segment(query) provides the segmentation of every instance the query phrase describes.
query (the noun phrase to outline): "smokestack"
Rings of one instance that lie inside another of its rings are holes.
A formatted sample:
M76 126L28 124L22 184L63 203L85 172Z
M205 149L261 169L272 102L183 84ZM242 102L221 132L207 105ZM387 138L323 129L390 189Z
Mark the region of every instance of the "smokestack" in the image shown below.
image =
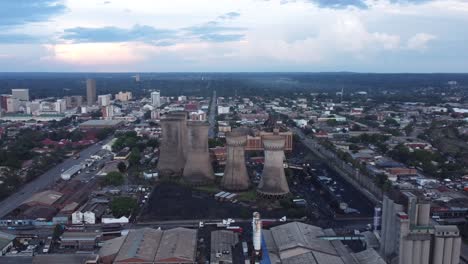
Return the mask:
M262 229L262 222L260 216L261 215L257 212L254 212L253 215L252 225L253 233L253 245L256 257L257 256L260 254L261 249Z
M167 118L161 120L160 124L162 129L162 137L160 149L160 154L158 164L158 170L162 176L170 176L172 177L181 175L185 165L185 159L182 142L183 142L183 130L182 123L180 118Z
M285 139L281 136L274 135L272 136L264 136L262 141L263 141L265 156L264 166L262 175L261 180L256 191L260 194L267 197L281 197L289 193L289 189L287 181L285 176L283 164L284 157L284 153Z
M375 207L374 210L374 216L373 221L374 231L376 231L380 229L381 221L381 213L382 209L379 207Z
M188 134L187 159L184 169L183 176L184 180L189 183L195 185L200 185L209 183L214 181L214 175L210 159L208 147L208 134L209 126L206 122L192 121L187 124Z
M231 132L226 134L227 152L227 161L221 185L222 188L231 191L238 191L245 190L249 188L249 179L247 171L245 164L245 147L247 142L247 138L245 133L239 132Z

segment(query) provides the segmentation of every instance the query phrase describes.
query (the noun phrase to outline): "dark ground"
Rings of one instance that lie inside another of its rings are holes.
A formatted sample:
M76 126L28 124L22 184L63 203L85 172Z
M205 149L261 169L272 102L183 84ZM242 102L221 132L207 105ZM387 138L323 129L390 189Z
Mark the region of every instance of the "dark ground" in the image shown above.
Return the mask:
M219 202L215 200L212 194L192 190L188 187L172 183L162 183L155 187L149 199L148 205L144 208L139 221L155 221L189 219L215 219L238 218L247 218L251 217L254 211L259 211L264 217L271 218L279 218L285 215L285 210L276 210L270 211L245 207L239 204L234 204L227 202Z

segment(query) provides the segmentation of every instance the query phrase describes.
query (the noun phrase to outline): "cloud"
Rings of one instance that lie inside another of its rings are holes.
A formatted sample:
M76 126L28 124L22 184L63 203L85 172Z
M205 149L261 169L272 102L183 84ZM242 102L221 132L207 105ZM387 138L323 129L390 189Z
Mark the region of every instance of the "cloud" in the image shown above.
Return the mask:
M317 4L319 7L337 9L342 9L352 7L363 9L367 9L369 6L369 4L372 4L372 0L309 0ZM421 4L423 3L433 1L431 0L389 0L390 3L397 4ZM286 2L291 2L291 0L282 0Z
M223 42L238 41L244 38L244 34L239 34L241 33L247 30L247 29L243 27L239 27L225 26L219 25L219 23L215 21L211 21L201 25L184 28L182 30L186 32L190 36L196 37L202 40L208 41L219 42Z
M407 48L411 50L423 51L427 49L428 47L428 42L429 42L438 38L434 35L425 33L418 33L409 39L407 43Z
M367 4L362 0L311 0L316 3L321 7L333 8L337 9L351 7L363 8L367 8Z
M229 12L227 13L222 15L218 17L218 19L225 20L231 20L236 18L240 16L240 13L236 12Z
M69 40L75 43L87 43L91 42L100 43L125 42L134 41L151 42L155 42L176 37L177 31L166 29L158 29L150 26L142 25L135 25L129 29L114 27L88 28L80 27L66 29L62 38L66 40Z
M45 21L49 19L53 16L63 13L66 9L65 5L63 4L63 0L17 0L19 1L11 0L4 0L0 2L0 27L5 26L11 26L20 25L32 22L38 22Z
M4 33L0 34L0 42L2 45L7 44L23 44L40 43L44 40L43 39L37 36L30 35L26 34L25 34Z
M243 39L244 39L245 35L241 34L205 34L200 36L201 39L206 41L213 42L224 42L239 41Z

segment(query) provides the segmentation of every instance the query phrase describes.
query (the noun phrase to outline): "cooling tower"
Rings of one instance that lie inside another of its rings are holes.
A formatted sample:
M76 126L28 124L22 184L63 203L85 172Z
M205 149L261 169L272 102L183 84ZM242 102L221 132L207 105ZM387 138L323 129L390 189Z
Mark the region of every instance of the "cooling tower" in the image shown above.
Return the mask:
M161 119L160 123L162 130L162 138L160 148L160 154L158 164L158 170L162 176L179 176L181 175L185 165L185 158L183 148L183 123L180 118L167 118L165 119Z
M287 181L285 176L283 164L284 157L284 153L285 139L281 136L271 135L273 136L264 136L263 141L265 156L264 166L262 175L261 180L256 191L260 194L267 197L280 197L285 195L289 193L289 189Z
M227 152L227 158L226 165L223 178L220 186L224 189L232 191L239 191L248 189L249 185L249 179L247 171L245 164L245 147L247 142L247 138L245 134L241 132L232 132L226 134Z
M214 175L210 159L208 147L208 135L209 125L205 122L192 121L187 124L188 133L187 158L183 173L183 179L187 182L194 185L200 185L209 183L214 181Z
M188 142L187 141L187 114L188 116L187 112L183 111L174 111L176 112L171 112L168 114L168 118L170 118L179 119L181 123L180 122L181 138L181 142L182 148L184 155L185 160L187 157L187 152L186 150Z

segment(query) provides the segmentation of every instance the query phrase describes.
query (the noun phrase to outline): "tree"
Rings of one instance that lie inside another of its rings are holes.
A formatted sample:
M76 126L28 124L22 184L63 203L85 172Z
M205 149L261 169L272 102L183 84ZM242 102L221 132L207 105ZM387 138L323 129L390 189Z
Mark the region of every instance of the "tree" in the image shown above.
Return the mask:
M127 167L125 163L121 161L121 162L118 163L117 167L119 171L120 172L122 173L126 171Z
M104 184L107 185L118 186L123 184L125 180L124 181L124 176L122 173L116 171L107 173L104 179Z
M131 214L138 206L136 199L135 199L131 197L127 197L121 196L122 197L117 197L112 200L111 205L112 214L116 217L119 218L123 216L130 216Z
M139 149L137 147L133 147L129 157L129 160L130 164L135 165L139 162L141 158L141 154Z
M388 118L384 121L384 125L388 127L398 127L399 125L399 124L395 119L391 118Z
M146 120L151 119L151 110L150 112L149 110L145 112L143 116L143 120L144 119Z

